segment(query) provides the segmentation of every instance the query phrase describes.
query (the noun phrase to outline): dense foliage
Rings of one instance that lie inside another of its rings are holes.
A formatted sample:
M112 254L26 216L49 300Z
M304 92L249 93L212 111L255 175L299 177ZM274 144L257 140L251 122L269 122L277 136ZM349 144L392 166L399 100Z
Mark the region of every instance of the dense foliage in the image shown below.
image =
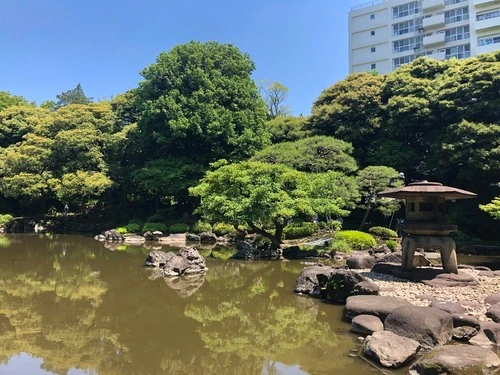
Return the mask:
M347 242L353 249L360 250L368 250L376 245L376 241L373 236L367 233L359 231L351 230L340 231L340 232L336 233L335 238L337 240L341 240Z
M492 238L497 229L500 163L500 52L468 59L439 61L421 58L389 74L356 73L324 90L314 103L309 117L291 117L285 102L289 90L280 83L271 81L259 89L251 76L255 66L249 56L231 44L190 42L161 53L156 61L141 72L144 79L136 87L110 100L93 103L80 84L37 106L21 96L0 91L0 208L14 214L41 214L60 211L68 202L72 213L98 214L121 227L130 224L168 227L175 223L194 224L197 215L204 215L209 224L234 227L244 224L248 230L265 232L277 246L283 237L283 231L290 219L328 221L336 217L345 217L347 227L382 225L382 217L399 217L400 202L376 197L379 191L421 179L433 180L477 192L479 200L450 204L449 221L460 224L462 230L473 237ZM147 220L157 213L162 219Z

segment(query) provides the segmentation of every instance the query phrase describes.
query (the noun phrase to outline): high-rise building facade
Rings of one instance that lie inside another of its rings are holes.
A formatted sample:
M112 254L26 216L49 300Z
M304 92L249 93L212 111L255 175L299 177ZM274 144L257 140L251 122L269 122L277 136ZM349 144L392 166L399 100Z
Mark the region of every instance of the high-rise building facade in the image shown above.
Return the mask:
M439 60L454 58L463 58L493 51L500 49L500 0L376 0L354 7L349 11L349 56L350 72L376 71L382 74L392 71L403 64L413 61L417 57L426 56Z

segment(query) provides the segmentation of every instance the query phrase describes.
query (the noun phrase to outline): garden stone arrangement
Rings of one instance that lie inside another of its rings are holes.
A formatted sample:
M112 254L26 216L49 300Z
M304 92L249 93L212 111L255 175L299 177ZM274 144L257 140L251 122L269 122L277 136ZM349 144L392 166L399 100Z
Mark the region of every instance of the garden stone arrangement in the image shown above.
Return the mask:
M183 275L186 276L196 274L203 274L209 270L206 266L204 257L195 249L191 247L183 247L176 253L172 252L154 251L150 252L143 264L148 267L157 267L160 269L160 273L165 277L175 277Z
M435 374L492 374L500 368L499 347L500 337L500 272L490 270L485 267L458 266L458 274L448 273L444 269L425 266L408 270L401 266L401 253L378 255L373 252L360 252L354 254L348 264L359 268L351 270L341 266L312 265L304 268L296 283L295 292L323 299L328 302L345 304L344 319L352 324L352 332L365 336L360 354L378 366L389 368L409 366L409 373L414 375ZM360 268L371 263L371 268ZM387 259L397 262L383 262Z

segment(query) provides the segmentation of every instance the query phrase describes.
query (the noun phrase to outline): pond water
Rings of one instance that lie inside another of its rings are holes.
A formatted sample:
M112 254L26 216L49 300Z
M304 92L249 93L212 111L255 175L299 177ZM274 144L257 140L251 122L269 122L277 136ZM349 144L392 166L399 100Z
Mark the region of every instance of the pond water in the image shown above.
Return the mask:
M77 236L18 235L0 237L0 374L18 375L61 374L79 375L84 374L269 374L373 374L379 372L359 358L349 356L349 352L358 350L357 336L349 333L350 325L341 321L342 307L295 295L292 291L303 265L299 262L250 262L207 258L208 272L205 276L166 281L141 265L150 249L143 247L121 247L112 251L93 239Z

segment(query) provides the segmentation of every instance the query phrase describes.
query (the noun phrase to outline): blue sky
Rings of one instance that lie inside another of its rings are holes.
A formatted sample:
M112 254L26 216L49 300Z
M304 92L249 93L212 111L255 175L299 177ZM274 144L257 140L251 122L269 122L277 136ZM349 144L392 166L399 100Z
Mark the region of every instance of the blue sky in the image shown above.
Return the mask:
M160 52L170 50L173 46L193 40L231 43L250 55L257 67L252 77L256 80L265 79L282 83L290 89L288 104L295 115L309 114L313 102L325 88L342 79L348 74L348 46L347 17L350 7L364 2L364 0L224 0L119 0L87 0L83 1L61 0L2 0L0 8L0 91L5 90L33 101L54 100L56 95L81 83L87 95L99 99L116 95L136 86L141 79L140 71L155 61Z

